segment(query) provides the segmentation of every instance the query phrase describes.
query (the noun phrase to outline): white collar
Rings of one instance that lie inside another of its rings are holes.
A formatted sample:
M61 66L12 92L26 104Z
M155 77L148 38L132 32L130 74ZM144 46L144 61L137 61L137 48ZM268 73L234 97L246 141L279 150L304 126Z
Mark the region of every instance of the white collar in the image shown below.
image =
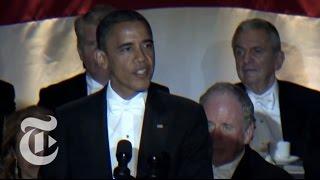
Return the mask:
M247 90L248 94L254 95L256 97L262 97L267 96L267 95L272 93L276 93L277 96L278 92L278 84L277 80L275 80L270 88L265 91L265 92L261 94L257 94L248 88L246 86L246 92Z
M147 91L144 91L140 92L130 99L128 100L124 99L119 95L118 94L118 93L113 90L115 89L113 89L111 84L109 80L107 88L107 99L112 99L116 101L120 102L124 104L126 104L133 100L140 98L143 98L145 104L147 97L147 93L148 95Z
M94 93L102 89L104 86L92 78L90 74L88 73L86 73L86 78L87 90L87 94L89 95Z
M214 173L214 178L217 179L231 179L237 167L245 153L245 147L244 150L232 161L228 163L221 165L217 167L213 165L212 166Z
M255 107L255 111L259 109L263 109L269 111L274 111L275 106L277 109L278 105L278 82L276 81L275 80L271 87L262 94L257 94L252 91L248 88L246 89L247 93Z

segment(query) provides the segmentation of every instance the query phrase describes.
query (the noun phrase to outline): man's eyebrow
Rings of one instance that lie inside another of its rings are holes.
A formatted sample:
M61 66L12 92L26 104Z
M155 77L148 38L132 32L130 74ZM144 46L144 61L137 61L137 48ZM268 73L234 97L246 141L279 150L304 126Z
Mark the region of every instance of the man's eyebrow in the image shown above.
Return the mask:
M124 43L118 46L118 49L128 46L130 46L134 43L129 42L128 43Z
M127 42L129 43L124 43L118 46L118 49L120 49L127 46L131 46L134 44L131 42ZM152 43L152 44L155 42L151 39L147 39L142 41L144 43Z
M241 48L243 47L237 44L236 45L235 43L234 48Z
M153 44L155 42L151 39L147 39L142 42L146 43L149 42Z

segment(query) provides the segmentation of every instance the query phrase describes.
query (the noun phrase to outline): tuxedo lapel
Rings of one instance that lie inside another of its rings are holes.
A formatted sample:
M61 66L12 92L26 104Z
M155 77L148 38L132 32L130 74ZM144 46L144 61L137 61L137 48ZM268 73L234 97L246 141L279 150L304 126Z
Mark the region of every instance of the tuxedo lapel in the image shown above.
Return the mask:
M78 99L82 97L88 96L87 95L87 90L86 75L87 74L83 73L76 76L66 83L68 83L68 84L64 89L68 92L68 96L71 96L69 97L65 97L67 102L70 101ZM71 99L69 98L72 97Z
M90 137L94 137L96 139L91 139L92 142L93 140L93 150L92 154L97 163L96 172L107 172L104 174L96 174L98 178L99 177L103 177L112 178L112 169L111 165L109 145L108 138L107 117L106 106L106 88L103 88L101 91L94 95L95 97L94 101L95 101L96 106L86 107L92 109L87 112L92 112L90 121L87 121L91 124L95 124L92 126L88 125L85 127L91 127L88 132L90 132Z
M281 120L282 132L284 141L289 141L291 144L291 152L295 155L302 156L303 152L303 140L305 136L304 129L305 128L303 123L305 120L307 112L304 111L304 108L299 108L301 102L297 102L294 97L301 95L296 91L294 86L292 86L285 82L279 81L279 103ZM308 104L304 104L304 106L308 106Z
M296 137L298 132L300 132L299 128L300 129L303 128L302 124L298 123L305 117L301 117L301 112L303 115L303 109L299 108L298 107L293 97L298 96L297 92L295 92L294 87L291 87L281 81L278 81L279 85L279 102L281 121L283 136L284 140L291 141L296 141L296 139L292 137Z
M235 85L239 87L245 92L246 92L246 90L245 86L241 83L236 83Z
M251 173L252 175L252 172L250 172L250 166L251 168L249 157L249 152L250 154L249 150L245 149L245 152L242 158L237 166L237 167L234 172L231 179L251 179L250 176Z
M106 157L101 160L105 159L106 164L102 167L106 167L107 171L107 177L112 177L112 170L110 154L109 143L108 138L109 140L108 133L108 124L107 111L106 92L107 92L105 87L101 90L103 91L102 98L99 99L103 100L99 103L101 103L101 105L97 107L102 107L102 109L100 109L100 115L99 119L102 119L102 121L98 121L101 123L100 126L101 127L103 136L101 136L104 143L103 144L106 150L105 152L106 156Z
M143 178L147 176L149 170L146 168L150 166L148 160L154 155L159 156L159 154L163 152L166 139L167 139L167 120L165 119L166 115L165 105L162 101L160 96L158 95L162 93L157 93L156 90L150 89L149 90L145 107L145 111L142 131L141 136L139 152L137 173L137 177Z
M79 84L81 88L76 90L76 91L73 92L79 92L79 97L83 97L87 96L88 92L87 94L87 88L86 75L84 72L82 75L81 73L79 80Z
M278 81L279 87L279 104L281 121L282 131L283 136L284 140L288 140L288 133L290 128L290 122L288 122L288 120L294 118L294 113L291 109L291 103L288 103L287 91L286 87L284 87L281 81ZM291 113L288 113L289 112Z

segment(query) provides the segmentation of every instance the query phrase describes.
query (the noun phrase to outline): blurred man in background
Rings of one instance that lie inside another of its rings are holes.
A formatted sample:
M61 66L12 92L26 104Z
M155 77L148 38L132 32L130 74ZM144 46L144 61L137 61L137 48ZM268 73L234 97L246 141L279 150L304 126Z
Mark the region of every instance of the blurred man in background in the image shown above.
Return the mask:
M213 170L215 179L291 179L291 176L285 171L278 167L268 163L255 151L248 146L253 137L254 129L254 111L253 106L248 96L238 87L229 83L217 83L209 88L204 95L201 96L200 101L204 108L206 113L209 125L209 129L213 142Z
M276 77L276 71L281 69L285 56L281 48L281 42L279 34L274 25L265 20L256 18L243 21L239 25L235 31L232 41L232 46L235 59L237 72L241 83L237 84L246 91L254 105L257 130L255 132L256 143L251 144L253 148L259 152L264 151L270 152L278 141L286 141L290 142L292 155L299 156L304 162L306 174L309 177L309 166L314 166L319 167L313 159L319 156L310 157L311 152L315 152L319 145L315 143L311 146L309 142L314 142L318 141L319 133L319 127L320 117L318 108L320 103L320 93L315 91L290 82L278 80ZM258 129L266 129L270 131L272 138L266 138L264 132ZM315 134L311 135L312 131Z
M98 5L87 13L76 18L74 25L75 31L77 38L77 47L78 53L83 64L85 72L63 81L40 90L40 99L38 105L54 110L57 107L66 103L86 96L92 94L101 89L108 83L109 79L109 72L106 64L102 62L97 61L94 57L94 53L97 47L96 34L96 30L98 25L102 18L115 9L112 6Z

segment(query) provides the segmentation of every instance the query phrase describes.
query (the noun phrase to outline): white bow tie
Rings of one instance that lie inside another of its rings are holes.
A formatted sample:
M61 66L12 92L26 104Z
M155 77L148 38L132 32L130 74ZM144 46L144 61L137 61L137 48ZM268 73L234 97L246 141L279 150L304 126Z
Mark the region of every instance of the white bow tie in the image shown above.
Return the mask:
M130 112L135 114L142 113L140 112L144 109L144 105L145 103L143 97L134 97L134 98L128 101L122 101L122 102L118 100L113 99L109 99L110 106L110 110L112 114L119 115L120 115L124 112Z
M271 92L266 94L261 96L261 95L252 94L253 96L253 103L256 104L256 105L268 110L272 110L274 108L275 100L275 96L273 92Z

